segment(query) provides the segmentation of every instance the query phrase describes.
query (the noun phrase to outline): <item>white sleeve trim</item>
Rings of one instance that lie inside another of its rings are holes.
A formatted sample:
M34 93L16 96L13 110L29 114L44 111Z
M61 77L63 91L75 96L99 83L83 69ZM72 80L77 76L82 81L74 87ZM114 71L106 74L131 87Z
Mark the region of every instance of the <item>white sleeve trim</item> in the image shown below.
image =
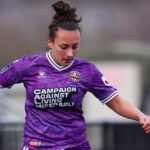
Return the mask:
M101 101L103 102L101 103L105 104L112 100L113 98L119 94L118 91L115 91L110 95L105 99Z

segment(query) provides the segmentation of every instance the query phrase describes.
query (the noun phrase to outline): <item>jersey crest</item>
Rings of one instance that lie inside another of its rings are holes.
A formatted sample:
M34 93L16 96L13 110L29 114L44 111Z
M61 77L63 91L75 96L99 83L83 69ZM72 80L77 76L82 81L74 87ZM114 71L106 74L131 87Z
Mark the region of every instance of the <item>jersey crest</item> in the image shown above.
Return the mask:
M69 75L70 75L71 80L73 80L75 82L79 82L81 78L81 74L79 72L75 71L71 71Z

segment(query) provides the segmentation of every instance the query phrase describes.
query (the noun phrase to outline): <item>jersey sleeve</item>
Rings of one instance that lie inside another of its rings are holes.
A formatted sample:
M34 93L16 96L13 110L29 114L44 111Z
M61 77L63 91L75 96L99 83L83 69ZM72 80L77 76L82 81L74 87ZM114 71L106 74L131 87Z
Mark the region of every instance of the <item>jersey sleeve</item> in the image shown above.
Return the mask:
M111 85L109 83L106 79L104 75L95 67L97 66L94 66L93 74L93 78L92 82L93 80L90 90L91 94L92 93L104 104L105 104L110 101L117 95L118 95L118 92L116 88L115 88Z
M22 81L23 73L24 69L23 65L24 61L26 58L26 56L23 57L13 62L7 66L0 70L0 88L9 88L13 85L17 83L21 83Z

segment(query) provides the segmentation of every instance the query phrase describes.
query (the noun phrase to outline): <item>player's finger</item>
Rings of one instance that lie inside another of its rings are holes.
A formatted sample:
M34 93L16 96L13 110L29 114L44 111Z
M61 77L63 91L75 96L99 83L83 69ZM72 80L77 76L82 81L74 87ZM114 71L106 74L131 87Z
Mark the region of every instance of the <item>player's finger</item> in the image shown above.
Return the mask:
M150 125L148 125L142 129L146 130L144 131L150 130Z
M140 123L144 126L141 127L144 128L144 129L150 127L150 117L146 116L140 119Z
M150 124L146 124L141 127L146 131L146 130L150 130Z
M145 122L142 126L143 129L145 129L149 127L150 127L150 124L147 122Z
M143 117L141 120L140 118L140 123L142 126L142 128L145 128L146 126L146 121Z
M148 130L144 131L148 134L150 133L150 130Z

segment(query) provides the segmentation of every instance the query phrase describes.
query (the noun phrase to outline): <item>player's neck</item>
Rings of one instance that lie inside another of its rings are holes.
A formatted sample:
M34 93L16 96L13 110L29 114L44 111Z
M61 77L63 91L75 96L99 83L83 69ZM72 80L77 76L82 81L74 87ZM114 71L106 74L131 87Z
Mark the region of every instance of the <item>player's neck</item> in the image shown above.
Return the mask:
M53 58L52 55L52 51L50 49L50 55L51 59L56 66L58 66L58 68L64 68L65 66L60 65L57 63L56 62Z

